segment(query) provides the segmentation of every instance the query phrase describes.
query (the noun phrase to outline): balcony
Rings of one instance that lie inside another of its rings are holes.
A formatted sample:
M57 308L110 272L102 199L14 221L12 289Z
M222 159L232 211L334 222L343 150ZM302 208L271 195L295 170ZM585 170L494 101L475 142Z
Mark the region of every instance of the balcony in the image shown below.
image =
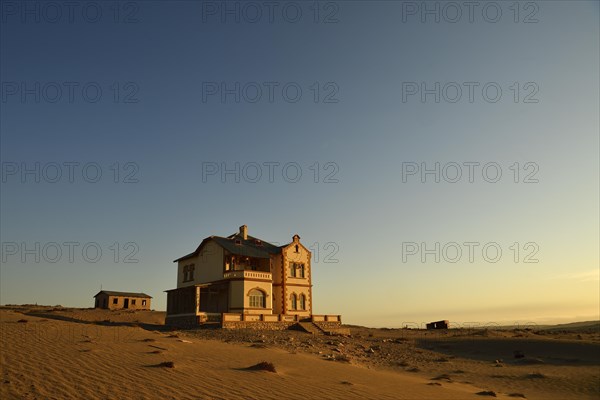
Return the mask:
M229 271L224 273L224 279L236 278L240 278L244 279L249 278L255 279L272 280L272 274L268 272L249 270L238 270L234 271Z

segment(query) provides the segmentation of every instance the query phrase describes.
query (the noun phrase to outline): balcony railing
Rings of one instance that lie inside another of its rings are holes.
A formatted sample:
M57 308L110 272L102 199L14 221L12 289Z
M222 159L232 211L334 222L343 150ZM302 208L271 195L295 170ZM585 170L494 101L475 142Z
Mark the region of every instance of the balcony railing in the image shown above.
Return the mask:
M235 271L229 271L224 273L224 279L233 278L250 278L259 279L272 280L272 274L268 272L248 270L239 270Z

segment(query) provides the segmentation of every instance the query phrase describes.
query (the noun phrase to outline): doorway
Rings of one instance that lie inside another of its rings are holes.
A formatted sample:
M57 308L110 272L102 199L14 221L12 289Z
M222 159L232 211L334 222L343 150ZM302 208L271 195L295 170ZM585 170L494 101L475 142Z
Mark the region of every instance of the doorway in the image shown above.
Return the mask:
M129 305L129 299L124 299L124 308L127 309L128 309Z

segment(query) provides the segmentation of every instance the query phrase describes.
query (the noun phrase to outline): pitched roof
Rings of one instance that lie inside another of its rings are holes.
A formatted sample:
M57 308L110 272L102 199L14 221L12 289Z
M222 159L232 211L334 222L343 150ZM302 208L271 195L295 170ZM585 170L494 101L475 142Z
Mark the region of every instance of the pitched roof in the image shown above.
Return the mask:
M246 240L237 234L235 234L226 238L218 237L213 238L219 245L233 254L259 258L270 258L270 255L280 253L280 248L268 242L262 241L262 240L248 235Z
M94 297L96 297L101 294L105 294L111 296L118 296L131 297L152 298L152 296L150 296L144 293L124 292L112 291L101 290L101 291L97 293Z
M211 236L203 240L196 250L193 252L177 259L173 262L177 262L184 259L192 257L198 254L204 245L211 240L229 252L233 254L250 257L269 259L271 254L277 254L281 252L281 248L270 243L249 235L248 235L246 240L238 233L226 237Z

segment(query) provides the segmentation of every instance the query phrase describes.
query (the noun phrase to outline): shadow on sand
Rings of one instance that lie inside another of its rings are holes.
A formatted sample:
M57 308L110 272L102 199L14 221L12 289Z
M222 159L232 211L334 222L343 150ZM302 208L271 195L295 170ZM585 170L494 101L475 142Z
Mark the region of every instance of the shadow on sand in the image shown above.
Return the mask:
M166 332L174 330L172 328L163 324L154 324L139 322L121 322L105 320L103 321L91 321L79 319L62 315L58 315L51 312L43 312L38 311L34 312L25 312L24 315L43 318L83 324L107 326L112 327L138 327L150 331L164 331Z

